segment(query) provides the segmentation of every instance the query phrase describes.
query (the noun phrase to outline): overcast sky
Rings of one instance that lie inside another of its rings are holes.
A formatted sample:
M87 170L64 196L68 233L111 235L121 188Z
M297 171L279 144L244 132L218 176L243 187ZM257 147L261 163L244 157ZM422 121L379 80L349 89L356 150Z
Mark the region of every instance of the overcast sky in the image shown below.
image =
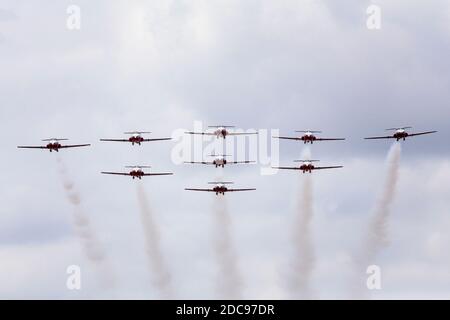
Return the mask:
M390 243L374 261L382 268L383 289L372 293L373 298L450 298L450 197L449 125L450 111L450 3L445 0L419 1L402 0L344 1L294 0L272 1L205 0L117 1L40 1L4 0L0 5L0 112L2 133L0 231L0 298L158 298L146 260L135 182L125 177L101 176L100 171L122 170L124 165L151 164L154 171L173 171L175 176L150 178L142 180L161 236L162 252L173 278L174 293L177 298L215 298L217 265L211 243L213 195L183 191L184 187L200 187L222 175L240 187L257 187L257 192L226 195L232 222L231 238L236 250L245 298L288 298L282 275L291 249L288 236L301 178L295 171L262 176L259 165L218 168L174 164L170 156L177 141L151 143L136 147L126 144L100 143L98 139L121 137L123 131L138 130L152 131L154 137L170 136L179 129L193 129L195 120L205 125L228 124L243 129L275 129L286 136L303 129L324 130L323 135L348 138L345 142L316 143L311 148L312 157L321 159L323 165L344 164L344 169L313 174L314 193L313 242L317 256L312 285L318 298L345 298L348 294L349 263L363 238L371 211L383 184L386 157L391 141L363 141L364 136L383 134L387 127L414 126L413 131L438 130L437 134L414 138L403 143L399 180L389 226ZM83 254L70 220L74 207L67 201L56 157L62 158L81 197L81 204L105 250L117 283L114 290L104 291L95 284L95 272ZM57 155L46 151L15 149L18 144L39 144L42 138L67 137L74 143L92 143L91 148L63 150ZM279 142L279 163L288 164L300 156L304 145L291 141ZM66 267L73 264L81 266L84 286L79 292L66 289ZM381 30L368 30L366 9L371 3L381 7ZM67 7L73 3L81 8L81 30L67 29Z

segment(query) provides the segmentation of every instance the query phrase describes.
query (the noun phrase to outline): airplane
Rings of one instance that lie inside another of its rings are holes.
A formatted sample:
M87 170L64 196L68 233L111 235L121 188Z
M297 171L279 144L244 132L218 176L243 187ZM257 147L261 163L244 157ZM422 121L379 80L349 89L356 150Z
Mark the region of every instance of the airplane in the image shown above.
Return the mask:
M291 140L303 141L305 145L306 144L309 143L313 144L314 141L330 141L345 140L345 138L319 138L314 134L318 133L322 133L322 131L306 130L296 130L295 132L299 133L303 133L300 137L296 137L274 136L274 138Z
M136 131L132 132L124 132L124 134L131 135L128 139L100 139L100 141L119 142L131 142L133 146L134 144L141 145L142 142L160 141L167 140L171 140L171 138L159 138L147 139L142 137L142 134L149 134L152 132L145 132Z
M150 166L125 166L125 168L131 168L131 169L128 173L124 172L101 172L102 174L119 175L130 176L134 179L136 178L140 179L144 176L154 176L169 175L173 175L173 173L145 173L142 169L146 168L150 168Z
M204 188L206 189L190 188L185 188L185 190L192 191L213 192L217 195L221 195L219 194L225 195L226 192L232 192L249 191L253 191L257 189L253 188L235 189L233 189L226 187L226 185L233 184L233 182L226 182L220 181L218 182L208 182L208 184L212 184L216 185L212 188L210 189Z
M18 146L17 148L38 149L46 149L50 151L50 152L54 151L59 152L59 149L71 148L80 147L90 146L90 144L86 144L68 145L63 145L58 141L66 141L69 139L63 138L52 138L48 139L44 139L41 141L48 142L45 146Z
M234 128L234 126L216 125L218 126L208 126L208 128L214 128L216 129L212 132L193 132L191 131L185 132L186 134L197 135L210 135L215 136L218 138L226 138L226 136L248 135L254 134L258 134L258 132L253 132L247 133L243 132L241 133L233 132L229 132L228 129L230 128Z
M221 166L223 169L226 164L238 164L251 163L255 163L255 161L230 161L226 160L226 157L230 155L219 155L217 156L213 154L211 157L215 157L215 159L211 161L200 161L202 162L189 161L184 163L193 164L200 164L211 165L215 165L216 168Z
M313 165L313 162L317 162L320 160L294 160L294 162L299 162L303 163L299 166L297 167L273 167L271 168L278 169L301 170L303 173L307 172L311 173L314 170L328 169L343 168L343 166L328 166L318 167Z
M370 139L368 140L375 139L395 139L398 141L402 139L405 141L407 137L436 133L438 131L430 131L415 133L409 133L405 130L407 129L411 129L413 127L402 127L398 128L389 128L385 130L388 131L396 131L391 135L387 136L383 136L369 137L363 139Z

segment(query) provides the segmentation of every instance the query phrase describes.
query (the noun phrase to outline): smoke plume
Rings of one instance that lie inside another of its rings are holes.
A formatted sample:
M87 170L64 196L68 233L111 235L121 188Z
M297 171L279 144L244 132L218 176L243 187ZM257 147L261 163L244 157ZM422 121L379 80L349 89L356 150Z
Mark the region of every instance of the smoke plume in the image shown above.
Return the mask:
M312 299L313 295L310 282L315 265L315 256L311 228L311 224L313 216L313 186L311 174L306 173L302 175L300 172L299 185L298 200L291 232L292 253L289 262L287 280L288 289L292 299ZM311 157L309 148L305 148L302 153L302 159L308 159Z
M376 202L371 219L368 226L367 233L362 252L357 260L357 272L358 278L356 290L353 294L356 298L364 298L368 288L364 287L366 283L365 279L367 279L366 270L369 265L375 264L375 260L380 251L388 245L388 234L387 229L389 220L391 213L391 207L395 197L396 185L397 187L401 150L401 144L397 142L392 145L387 157L387 171L382 191Z
M315 265L315 255L311 231L311 223L313 216L313 194L312 177L306 173L302 178L302 187L300 191L295 217L291 232L292 248L293 252L291 258L289 267L288 284L292 299L312 299L311 279Z
M158 290L161 298L164 299L170 299L173 295L170 272L167 267L163 256L160 242L159 229L153 218L153 215L144 189L140 183L137 184L137 192L140 209L140 216L144 234L146 251L153 277L154 284Z
M238 267L238 258L232 243L231 228L231 219L229 214L225 197L216 196L214 202L213 222L214 226L213 233L213 237L214 249L219 269L218 280L218 293L221 299L240 299L242 296L242 283L240 273Z
M94 230L90 222L89 216L83 211L81 197L78 191L76 190L74 182L70 178L68 172L64 163L60 157L57 160L60 167L59 171L62 179L63 185L67 198L74 208L72 219L74 230L80 241L83 253L91 264L95 267L98 280L101 288L106 289L112 289L115 285L115 279L101 243L96 235Z

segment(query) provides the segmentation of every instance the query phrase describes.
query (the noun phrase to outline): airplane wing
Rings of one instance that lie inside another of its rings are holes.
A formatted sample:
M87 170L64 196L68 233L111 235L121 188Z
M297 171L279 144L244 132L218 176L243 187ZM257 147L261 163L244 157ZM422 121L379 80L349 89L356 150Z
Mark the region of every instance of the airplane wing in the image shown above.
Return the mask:
M247 188L243 189L227 189L226 192L232 192L247 191L253 191L257 189L254 188Z
M70 148L81 147L90 146L90 144L80 144L76 145L64 145L58 148L61 148L59 149L66 148Z
M19 146L16 148L21 148L36 149L47 149L47 147L45 146Z
M210 189L205 189L189 188L185 188L185 190L192 191L198 191L211 192L215 192L214 190Z
M100 141L116 142L131 142L127 139L100 139Z
M129 173L125 173L111 172L100 172L103 174L118 175L130 176L130 175Z
M296 170L302 170L298 167L271 167L274 169L281 169Z
M342 168L344 167L342 166L325 166L323 167L314 167L313 170L329 169Z
M159 141L171 140L173 138L154 138L150 139L144 139L143 142Z
M228 133L226 134L231 136L236 135L247 135L258 134L258 132L244 133L243 131L242 133L236 132L230 132L232 133Z
M168 175L173 175L173 173L146 173L142 175L145 176L153 176Z
M186 134L199 135L216 135L215 133L209 132L185 132Z
M199 164L212 165L215 163L211 162L200 162L190 161L186 161L183 163L192 164Z
M373 139L394 139L395 137L391 135L392 136L385 136L369 137L363 139L370 139L368 140Z
M408 134L408 137L422 135L434 133L438 132L436 131L426 131L428 132L423 132Z
M345 138L316 138L316 141L340 141L345 140Z
M301 141L303 139L296 137L292 137L278 136L274 136L274 138L282 139L293 140Z
M226 164L236 164L251 163L255 163L255 161L227 161Z

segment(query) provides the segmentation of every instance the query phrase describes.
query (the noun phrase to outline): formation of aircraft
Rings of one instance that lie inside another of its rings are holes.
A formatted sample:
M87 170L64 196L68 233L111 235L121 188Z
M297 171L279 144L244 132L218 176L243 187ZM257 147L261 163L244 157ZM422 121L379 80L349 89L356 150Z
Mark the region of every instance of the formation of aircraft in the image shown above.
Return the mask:
M126 139L100 139L100 141L115 142L128 142L132 144L133 145L138 144L136 145L141 145L142 142L162 141L167 140L171 140L171 138L156 138L148 139L150 138L145 138L141 135L145 134L149 134L152 132L138 131L135 131L131 132L124 132L124 134L131 135Z
M407 137L411 137L416 136L430 134L438 132L436 131L429 131L414 133L409 133L405 130L408 129L412 129L412 127L408 126L409 127L389 128L384 130L389 131L395 131L392 135L384 136L367 137L366 139L370 140L377 139L396 139L397 141L401 140L405 141Z
M257 189L253 188L243 188L235 189L226 187L226 185L229 185L234 183L232 182L217 181L215 182L208 182L208 184L214 184L215 186L211 188L185 188L185 190L190 191L211 192L215 193L217 195L221 195L219 194L225 195L225 193L230 192L232 192L253 191Z
M41 141L45 142L49 142L44 146L19 146L16 148L33 149L45 149L50 151L50 152L54 151L59 152L59 149L72 148L83 147L90 146L90 144L81 144L67 145L63 145L59 142L62 141L66 141L69 139L63 138L52 138L48 139L44 139Z
M136 178L138 179L142 179L142 177L147 176L158 176L169 175L173 175L173 173L146 173L142 170L146 168L151 168L151 166L140 166L136 165L138 166L125 166L125 168L130 168L132 169L128 172L100 172L103 174L115 175L130 176L134 179Z
M69 140L65 138L51 138L41 140L47 142L46 145L36 146L18 146L18 148L33 149L43 149L57 152L61 149L83 147L91 146L88 144L61 144L61 141ZM364 138L369 140L376 139L394 139L398 141L411 137L435 133L438 131L428 131L412 133L406 131L412 127L387 128L386 131L394 131L393 134L385 136L376 136ZM223 195L228 192L252 191L256 188L230 188L226 186L234 182L219 181L214 182L208 182L215 185L211 188L187 188L184 190L193 191L213 192L217 195ZM320 160L295 160L293 161L302 163L297 166L288 167L284 166L273 167L274 169L289 170L297 170L306 173L311 173L316 170L344 168L340 165L336 166L317 166L313 165ZM154 173L144 172L144 169L150 168L150 166L126 166L126 168L132 169L127 172L109 172L103 171L102 174L115 175L130 176L134 179L141 179L145 176L154 176L173 175L173 173L166 172ZM100 141L123 142L140 145L144 142L170 140L172 138L144 138L142 134L150 134L150 132L138 131L123 133L131 136L126 139L100 139ZM273 138L302 141L306 144L320 141L345 140L345 138L321 138L316 136L317 133L321 133L321 131L308 130L306 131L295 131L303 134L297 137L278 136ZM258 132L230 132L228 128L234 128L234 126L221 126L208 126L216 130L209 132L186 132L186 134L212 135L218 138L225 138L229 136L258 134ZM191 161L185 163L212 165L223 168L228 164L240 164L253 163L256 161L229 161L225 158L230 155L210 155L215 158L210 161L203 161L199 162Z
M275 138L289 140L303 141L305 145L306 144L309 143L313 144L314 141L332 141L345 140L345 138L320 138L315 135L315 134L320 133L323 131L305 130L298 130L294 132L301 133L302 133L302 135L297 137L277 136L273 138Z
M214 126L208 126L208 128L211 128L215 130L211 132L197 132L189 131L185 132L186 134L197 135L206 135L215 136L218 138L224 138L224 140L227 136L248 135L258 134L258 132L251 132L247 133L243 132L231 132L227 129L234 128L236 128L234 126L216 125Z
M294 160L294 162L301 162L301 166L287 167L273 167L271 168L277 169L298 170L302 171L303 173L307 172L312 173L313 170L332 169L343 168L343 166L316 166L312 163L317 162L319 162L319 160Z
M258 134L258 132L230 132L229 129L235 126L220 125L216 125L207 127L213 129L213 131L204 132L200 132L188 131L184 133L194 135L203 135L216 136L217 139L221 138L226 139L227 136L250 135ZM215 184L214 188L202 189L191 188L187 188L184 190L192 191L196 191L213 192L217 195L222 194L223 196L227 192L247 191L256 190L252 188L244 189L232 189L225 186L227 184L232 184L232 182L211 182L208 184ZM196 164L213 165L217 168L220 167L224 168L226 164L240 164L251 163L255 162L246 160L242 161L229 161L225 158L229 155L211 155L215 158L210 161L189 161L184 163Z
M210 156L215 158L214 159L210 161L198 161L200 162L192 161L188 161L184 163L192 164L196 164L213 165L217 168L220 167L224 168L226 164L242 164L255 163L255 161L247 161L249 160L241 161L229 161L225 158L229 156L230 155L212 155Z

